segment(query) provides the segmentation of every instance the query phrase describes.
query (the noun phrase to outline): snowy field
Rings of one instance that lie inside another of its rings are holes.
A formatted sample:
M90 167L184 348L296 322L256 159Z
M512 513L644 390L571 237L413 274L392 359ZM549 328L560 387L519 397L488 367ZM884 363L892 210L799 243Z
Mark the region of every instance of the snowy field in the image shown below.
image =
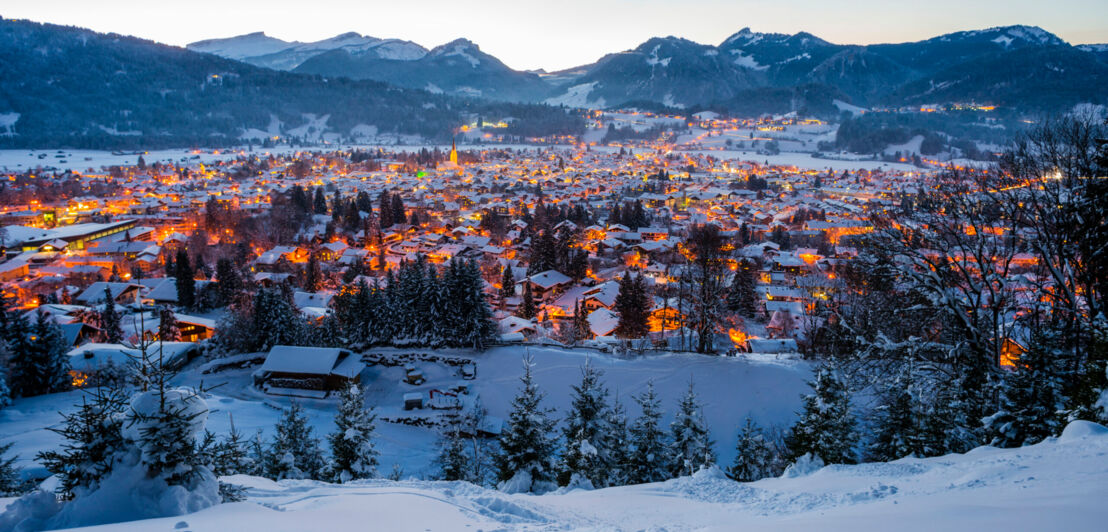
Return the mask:
M751 355L740 359L688 354L650 355L644 358L624 359L583 349L503 347L476 354L462 350L416 351L467 357L477 361L477 378L471 382L470 398L479 396L490 416L506 418L519 385L525 351L533 355L535 380L547 395L544 405L556 409L559 420L570 405L570 386L580 381L580 368L587 360L605 372L604 379L613 399L617 393L632 417L640 413L630 396L640 394L653 379L665 410L667 427L679 398L691 377L704 404L706 422L715 429L716 450L724 464L733 459L738 429L748 415L763 426L790 426L801 408L801 394L808 393L809 364L772 355ZM236 428L250 436L260 429L268 436L290 398L267 395L251 387L253 367L202 375L195 362L175 380L176 384L215 386L207 400L211 410L206 428L220 435L228 432L232 418ZM11 452L19 455L18 466L38 468L32 457L39 451L56 447L62 439L46 428L60 422L59 412L72 410L83 392L76 391L16 400L14 405L0 410L0 442L15 442ZM438 414L429 409L405 413L402 408L404 393L421 392L425 400L432 389L444 390L460 381L455 368L440 363L415 362L428 380L417 387L403 383L404 367L368 366L361 376L367 404L376 406L378 417L434 417ZM382 475L398 463L408 475L426 479L438 472L431 464L435 456L438 433L434 429L379 422L377 434ZM318 437L333 431L337 399L299 399ZM380 349L371 353L406 353L412 350Z
M251 532L378 530L401 531L510 530L533 531L558 530L726 530L935 531L1029 530L1100 531L1108 520L1108 431L1098 425L1081 422L1070 425L1060 438L1018 449L981 448L962 455L852 466L830 466L799 477L770 479L743 484L724 479L718 471L703 471L695 476L654 484L542 495L509 495L465 483L413 481L362 481L340 486L310 481L281 481L239 476L226 479L249 486L248 500L178 517L108 525L81 530L113 531L186 530L194 532L236 531Z

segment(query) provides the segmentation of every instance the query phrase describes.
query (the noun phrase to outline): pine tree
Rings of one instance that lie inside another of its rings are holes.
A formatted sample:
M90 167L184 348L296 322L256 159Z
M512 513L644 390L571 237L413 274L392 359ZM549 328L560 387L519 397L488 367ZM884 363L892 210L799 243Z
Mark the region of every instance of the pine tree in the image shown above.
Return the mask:
M48 315L42 312L36 312L36 321L20 351L13 351L10 362L12 392L17 396L23 397L60 392L69 389L71 381L69 374L70 368L66 345L61 330Z
M1062 381L1058 361L1064 359L1064 353L1055 347L1056 341L1051 334L1039 333L1034 335L1030 348L1021 355L1013 371L1003 376L1000 388L1000 406L998 411L986 419L985 425L991 439L990 444L999 447L1015 447L1037 443L1048 437L1058 435L1063 427L1063 402Z
M469 460L466 454L465 441L461 432L462 424L460 418L453 418L440 435L439 452L436 462L440 469L438 477L440 480L451 481L468 480L470 477Z
M24 484L20 476L20 468L14 465L18 456L5 457L15 442L10 442L5 444L0 444L0 496L5 497L11 497L20 495L24 490Z
M123 339L123 332L121 326L121 316L116 307L114 298L112 293L110 287L105 287L104 302L104 306L100 316L101 332L104 336L107 343L120 343Z
M328 212L326 200L322 187L316 187L314 191L313 208L314 214L322 215Z
M393 223L400 224L405 224L407 221L405 213L405 209L402 198L397 193L391 196L391 206Z
M520 317L526 319L533 319L537 314L536 305L532 293L530 280L524 283L522 295L522 300L516 314Z
M920 446L922 425L926 420L911 392L909 378L896 380L885 394L881 404L875 409L876 419L875 425L876 433L868 448L870 459L877 461L890 461L912 455L922 455Z
M47 428L64 439L60 449L37 453L36 458L48 471L60 479L57 490L62 499L71 499L80 491L92 491L98 486L100 481L110 473L117 453L123 448L122 424L127 398L120 390L97 387L91 394L83 398L80 406L76 411L64 414L61 428Z
M628 419L625 408L617 395L606 418L607 432L603 434L604 442L604 448L609 452L609 470L607 474L607 486L613 486L626 485L629 481L631 457L631 439L628 426Z
M825 464L850 464L855 462L854 447L857 440L857 434L855 430L855 420L850 408L850 397L844 385L830 368L822 365L816 372L814 381L808 382L814 392L804 397L804 409L799 420L792 428L786 442L792 459L795 460L807 454L820 458Z
M378 452L374 446L375 416L366 409L363 395L357 385L352 385L342 392L341 401L335 418L336 430L328 436L332 455L331 472L335 480L342 483L358 479L373 478L377 476Z
M175 283L177 291L177 303L179 307L186 309L190 309L194 307L196 302L196 292L194 274L188 255L185 250L182 248L177 251L175 274Z
M739 435L736 447L736 456L727 473L730 478L742 482L749 482L772 476L774 472L772 467L774 462L773 449L760 428L748 417Z
M552 411L542 408L541 403L543 396L533 379L532 370L534 364L532 359L526 358L524 362L525 373L521 379L522 387L512 403L512 410L500 438L501 451L495 458L500 489L512 492L544 492L553 487L556 473L554 458L555 442L551 436L555 426L554 420L550 419Z
M163 341L179 341L181 336L179 326L174 313L168 306L163 306L159 311L159 339Z
M671 478L671 463L668 438L660 426L663 413L660 400L657 396L652 379L646 390L635 399L642 411L642 415L636 419L630 430L633 449L629 457L628 482L633 484L657 482Z
M252 338L254 350L267 351L275 345L300 345L304 339L304 323L298 312L284 295L277 289L261 289L255 294L252 310Z
M673 461L671 465L671 472L673 476L691 475L702 467L711 466L716 462L712 448L713 442L702 414L702 406L699 402L691 379L686 393L680 400L675 418L671 425L671 445Z
M230 429L226 437L220 442L216 444L212 455L211 466L213 473L218 476L226 476L240 474L256 474L258 465L250 455L248 447L249 443L241 432L236 429L232 418Z
M388 191L383 191L379 198L379 206L378 215L380 227L386 229L394 225L394 221L392 207L392 203L390 195ZM384 256L382 252L382 258Z
M496 326L492 319L492 311L484 294L480 270L474 261L468 261L460 266L460 316L458 338L460 342L459 347L465 347L481 351L487 348L496 337Z
M498 294L500 298L499 304L501 309L503 309L506 300L514 296L515 282L510 266L505 265L502 269L501 286Z
M607 486L607 476L610 469L610 454L606 440L608 408L606 401L608 393L600 381L602 372L592 366L590 361L586 360L586 364L581 369L582 374L580 383L572 387L573 393L571 407L565 421L566 425L563 431L565 446L562 458L562 468L558 476L558 485L579 487L598 488Z
M294 401L276 424L274 437L265 453L265 469L267 476L276 480L289 479L318 479L324 465L318 439L313 436L313 430L308 423L301 406Z
M757 294L755 289L753 265L745 258L740 264L734 275L727 299L728 309L748 318L754 316L756 309Z
M315 292L319 290L322 282L322 275L316 253L310 255L304 271L304 276L303 289L307 292Z
M615 299L614 306L616 312L619 316L618 324L615 332L619 337L632 339L644 337L648 331L648 319L651 306L649 298L646 293L645 282L641 276L634 277L628 271L620 280L618 293Z
M222 258L217 261L216 268L217 287L222 304L227 305L235 303L244 288L242 279L238 270L230 259Z

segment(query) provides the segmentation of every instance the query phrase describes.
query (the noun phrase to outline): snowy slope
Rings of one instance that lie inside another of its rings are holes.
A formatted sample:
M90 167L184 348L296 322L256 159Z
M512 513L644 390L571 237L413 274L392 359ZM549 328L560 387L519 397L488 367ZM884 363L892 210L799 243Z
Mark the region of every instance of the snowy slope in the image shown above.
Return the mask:
M275 481L241 476L226 479L249 486L248 501L219 506L190 515L83 529L111 531L167 530L269 532L313 530L364 530L368 523L383 531L474 530L826 530L863 531L1103 530L1108 511L1103 502L1108 493L1108 429L1080 421L1070 426L1061 438L1019 449L980 448L967 454L853 466L830 466L803 477L772 479L746 484L732 482L714 470L663 483L535 496L505 494L458 482L370 481L341 485L304 481Z

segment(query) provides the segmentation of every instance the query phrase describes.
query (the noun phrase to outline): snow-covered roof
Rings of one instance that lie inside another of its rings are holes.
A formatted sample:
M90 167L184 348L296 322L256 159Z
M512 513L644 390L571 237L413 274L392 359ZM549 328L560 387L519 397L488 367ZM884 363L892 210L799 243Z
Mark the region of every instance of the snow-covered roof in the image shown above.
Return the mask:
M289 373L315 375L329 375L339 370L349 372L350 368L343 365L344 359L354 356L347 350L336 348L288 346L273 346L269 352L260 370L264 372L279 373Z

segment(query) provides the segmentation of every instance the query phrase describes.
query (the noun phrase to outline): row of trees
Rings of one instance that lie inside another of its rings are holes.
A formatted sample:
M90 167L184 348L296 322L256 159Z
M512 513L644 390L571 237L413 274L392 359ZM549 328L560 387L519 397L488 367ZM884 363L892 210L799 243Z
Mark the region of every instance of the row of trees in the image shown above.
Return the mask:
M484 296L482 280L477 265L471 261L452 260L441 272L422 258L402 264L397 273L389 272L382 283L367 284L364 280L345 287L332 301L334 312L317 321L309 321L302 317L293 302L291 289L286 283L274 288L261 288L250 298L246 298L232 306L231 311L218 330L216 342L230 352L266 351L275 345L309 345L339 347L366 347L375 345L486 348L497 338L491 310Z
M1098 118L1071 116L1043 123L1019 141L994 172L944 172L910 207L875 214L872 222L877 229L863 240L858 258L841 270L843 284L816 316L822 323L809 342L812 355L837 359L851 389L871 388L880 398L875 417L886 422L890 450L878 454L890 458L908 453L927 456L964 451L986 443L1006 447L1032 444L1059 433L1070 419L1106 420L1106 412L1097 402L1106 384L1108 333L1104 297L1108 287L1105 255L1108 245L1108 184L1098 177L1108 173L1108 152L1096 140L1108 137L1108 127Z

